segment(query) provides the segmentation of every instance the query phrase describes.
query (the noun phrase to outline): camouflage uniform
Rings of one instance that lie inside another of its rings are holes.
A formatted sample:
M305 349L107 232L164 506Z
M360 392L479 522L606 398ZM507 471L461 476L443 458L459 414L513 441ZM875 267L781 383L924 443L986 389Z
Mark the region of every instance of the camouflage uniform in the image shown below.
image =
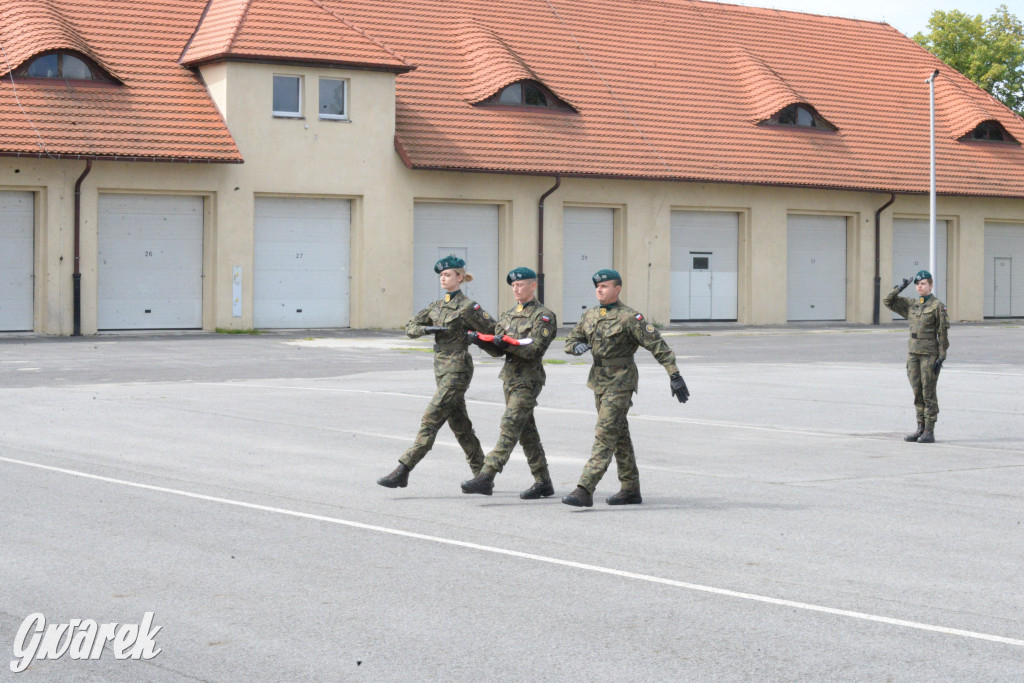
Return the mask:
M427 406L413 446L402 455L399 461L411 470L430 450L441 426L447 422L458 440L474 473L478 472L483 465L484 455L467 412L464 396L469 387L473 374L472 358L467 349L468 343L466 332L470 330L492 334L495 326L493 318L476 303L458 291L430 304L407 323L406 334L413 338L423 336L425 326L445 326L448 331L436 333L434 349L434 367L437 390Z
M894 289L884 299L885 307L908 319L910 332L907 367L908 377L913 390L918 424L925 424L925 431L932 432L939 410L936 391L937 376L934 370L936 360L945 360L949 344L948 337L949 324L946 306L934 296L920 297L899 297L899 289Z
M510 346L503 352L488 345L483 348L492 356L505 356L505 363L499 376L503 380L506 408L501 421L499 438L495 446L485 457L483 472L492 475L502 471L517 443L521 443L535 481L542 482L550 480L545 456L533 414L537 399L545 383L546 377L542 364L542 358L555 335L557 325L554 313L534 299L523 304L518 304L500 316L494 332L495 336L506 335L515 338L531 337L534 342L525 346Z
M638 370L633 358L638 347L643 345L670 374L678 372L675 355L653 325L646 321L640 313L620 302L589 308L568 336L564 350L570 354L577 343L584 342L590 345L594 361L586 385L594 391L598 416L591 458L585 466L578 485L592 494L614 455L622 491L639 491L639 475L627 420L632 394L638 390Z

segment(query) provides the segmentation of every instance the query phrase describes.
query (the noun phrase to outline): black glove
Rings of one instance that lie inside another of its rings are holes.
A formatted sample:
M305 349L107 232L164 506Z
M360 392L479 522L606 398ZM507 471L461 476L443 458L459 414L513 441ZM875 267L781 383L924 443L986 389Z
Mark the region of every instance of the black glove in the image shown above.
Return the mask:
M423 328L425 334L444 332L448 330L448 328L444 326L426 326Z
M896 285L897 291L902 292L912 282L912 278L905 278L900 284Z
M467 337L470 343L476 345L481 348L485 348L485 345L489 343L481 340L478 333L474 331L467 331Z
M492 343L493 346L499 350L502 351L506 350L510 345L508 342L504 341L504 339L496 334Z
M933 366L933 370L937 378L940 372L945 359L943 358L939 358L934 362Z
M573 347L572 351L573 355L580 356L591 348L587 343L583 342L577 342Z
M690 394L684 381L679 372L675 372L670 375L670 386L672 395L674 395L680 403L685 403L688 399Z

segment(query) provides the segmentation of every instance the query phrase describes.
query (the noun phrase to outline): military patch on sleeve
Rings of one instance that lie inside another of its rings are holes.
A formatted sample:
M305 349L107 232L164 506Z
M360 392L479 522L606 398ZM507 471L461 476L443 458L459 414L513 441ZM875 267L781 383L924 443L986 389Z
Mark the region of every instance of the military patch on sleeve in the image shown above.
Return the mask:
M489 320L490 319L490 315L488 313L484 312L483 315L484 318Z
M654 326L650 324L646 324L646 331L649 333L653 333L655 330Z
M547 328L543 328L541 331L541 335L546 338L549 334L549 332Z
M474 310L480 310L481 308L481 306L477 303L478 304L474 304L473 309Z
M541 320L544 322L550 322L550 317L546 316L541 316Z
M637 313L635 317L638 321L643 321L644 319L642 315L643 314Z

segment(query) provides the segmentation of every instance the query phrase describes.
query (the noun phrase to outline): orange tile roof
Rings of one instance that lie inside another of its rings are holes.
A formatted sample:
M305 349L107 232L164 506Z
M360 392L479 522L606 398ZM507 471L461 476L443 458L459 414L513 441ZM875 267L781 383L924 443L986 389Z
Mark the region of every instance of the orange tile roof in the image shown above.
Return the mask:
M343 63L398 72L396 146L412 168L761 184L905 192L928 191L928 89L925 78L936 68L938 186L940 193L1024 197L1024 147L1009 143L962 142L958 139L984 120L994 119L1024 143L1024 121L887 24L691 0L519 0L513 5L486 0L211 0L82 0L5 0L0 11L0 41L17 61L72 41L125 82L125 87L22 83L17 90L28 116L17 108L9 79L0 80L0 153L38 153L39 143L29 118L50 150L68 154L131 154L230 161L240 156L199 80L176 60L192 64L219 58ZM536 78L579 111L566 114L476 107L472 105L521 78ZM838 128L835 132L756 125L787 104L807 103ZM30 9L43 19L25 23Z
M0 7L0 41L7 59L0 62L0 154L214 162L241 162L241 156L207 90L194 73L176 62L201 13L206 0L180 0L142 3L135 0L5 0ZM124 85L40 80L11 79L9 72L36 54L61 47L86 53Z
M415 72L398 76L397 147L412 168L727 182L927 193L929 181L928 75L938 67L937 110L938 189L940 193L1024 197L1024 149L1012 143L962 143L956 139L986 119L997 119L1016 139L1024 143L1024 121L891 26L881 23L690 0L519 0L512 5L485 0L421 0L399 3L370 0L323 0L418 65ZM578 116L477 108L470 105L513 79L531 73L579 110ZM839 129L832 132L755 125L783 107L796 102L808 103Z
M251 59L270 61L338 64L403 72L412 69L401 57L354 25L342 15L328 8L319 0L210 0L194 36L181 56L182 64L193 65L222 58Z

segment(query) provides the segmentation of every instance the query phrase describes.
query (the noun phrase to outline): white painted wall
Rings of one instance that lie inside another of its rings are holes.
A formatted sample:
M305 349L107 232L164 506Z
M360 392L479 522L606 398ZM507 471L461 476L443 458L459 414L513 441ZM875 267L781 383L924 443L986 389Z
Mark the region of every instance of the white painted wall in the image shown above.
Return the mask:
M814 321L845 320L847 284L846 273L847 219L843 216L801 215L789 215L787 223L787 319L793 321Z
M345 327L349 326L350 296L350 232L351 204L349 200L339 199L296 197L255 197L254 250L254 323L257 328L300 328Z
M33 325L34 203L34 193L25 191L0 191L0 331L32 331Z
M985 225L985 270L984 311L985 317L1024 317L1024 223L998 223L992 222Z
M671 320L737 320L737 288L739 215L734 212L682 211L672 211L671 227ZM707 259L708 269L694 269L694 256L701 260Z
M416 202L414 213L414 253L413 266L414 288L411 314L414 314L443 295L438 276L432 267L441 258L452 253L466 261L466 271L474 275L474 280L461 288L464 294L478 303L493 316L498 315L498 230L499 210L496 204ZM500 277L503 284L505 273L501 273Z
M202 327L203 297L203 233L204 221L203 198L194 196L115 194L101 194L99 198L97 254L97 329L197 329Z
M581 319L583 311L596 305L592 275L603 268L613 268L614 228L614 208L565 206L563 216L563 247L562 252L563 278L562 317L559 324L574 324Z

